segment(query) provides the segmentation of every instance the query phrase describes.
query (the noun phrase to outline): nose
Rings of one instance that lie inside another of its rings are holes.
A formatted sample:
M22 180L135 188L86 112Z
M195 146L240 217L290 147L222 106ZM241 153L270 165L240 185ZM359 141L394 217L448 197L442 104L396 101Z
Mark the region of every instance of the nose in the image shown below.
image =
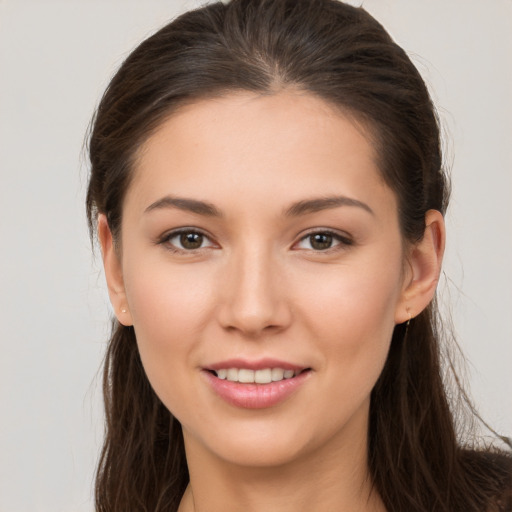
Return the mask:
M256 250L252 248L233 256L227 265L226 272L226 277L223 281L222 298L218 312L219 321L224 329L241 333L245 336L254 338L273 332L280 332L288 327L292 317L289 303L286 297L286 288L283 276L269 251L264 249Z

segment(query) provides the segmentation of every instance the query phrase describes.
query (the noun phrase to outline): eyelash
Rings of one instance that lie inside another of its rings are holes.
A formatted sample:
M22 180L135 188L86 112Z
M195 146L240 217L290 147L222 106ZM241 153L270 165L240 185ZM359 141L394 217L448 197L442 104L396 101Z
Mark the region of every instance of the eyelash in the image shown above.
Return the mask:
M165 245L167 249L175 253L186 254L193 254L210 247L214 247L215 245L207 234L195 228L181 228L165 234L156 243L160 245ZM311 251L315 253L330 253L353 245L354 241L349 237L328 229L316 229L299 238L299 241L293 244L292 249L301 243L317 235L325 235L338 243L324 249L305 248L304 250ZM183 235L198 235L202 237L201 246L204 241L210 241L208 246L189 249L181 247L175 245L170 241Z
M181 229L174 230L162 236L156 243L160 245L163 245L172 252L182 254L194 254L200 251L215 245L207 234L195 228L179 228ZM172 243L170 241L183 235L198 235L203 237L203 242L207 240L210 244L204 247L200 247L193 249L188 249L181 247L175 246L177 245Z
M338 242L325 249L318 249L316 250L312 248L311 249L307 248L303 250L308 250L313 252L322 254L329 253L345 249L350 246L354 245L354 240L345 234L341 234L335 231L327 229L316 229L309 232L305 235L301 237L299 241L294 244L294 247L301 243L310 239L316 235L327 235L328 237L332 237L332 241Z

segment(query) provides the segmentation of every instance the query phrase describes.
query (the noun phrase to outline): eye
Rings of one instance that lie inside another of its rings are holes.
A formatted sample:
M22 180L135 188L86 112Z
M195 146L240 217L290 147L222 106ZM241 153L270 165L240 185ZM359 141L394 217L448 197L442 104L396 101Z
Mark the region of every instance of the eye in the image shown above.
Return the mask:
M316 231L318 232L311 233L301 239L296 246L296 248L317 251L326 251L342 245L352 245L353 242L349 238L333 232L327 231Z
M187 230L174 231L166 235L160 242L160 243L168 245L172 250L184 252L192 251L214 246L213 242L204 234L198 231L190 229L185 229Z

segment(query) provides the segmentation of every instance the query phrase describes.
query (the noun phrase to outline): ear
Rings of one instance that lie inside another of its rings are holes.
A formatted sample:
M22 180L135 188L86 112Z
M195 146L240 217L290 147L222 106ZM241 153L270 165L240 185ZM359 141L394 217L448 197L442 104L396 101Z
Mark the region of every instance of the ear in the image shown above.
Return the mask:
M133 324L126 297L121 263L115 247L112 235L105 214L99 214L98 219L98 235L101 247L104 269L110 300L117 318L120 323L126 326L133 325Z
M416 316L424 310L433 299L441 271L441 267L445 246L445 225L443 215L438 210L429 210L425 217L425 231L422 239L410 248L407 259L408 268L404 282L401 298L397 306L395 317L396 324L405 322Z

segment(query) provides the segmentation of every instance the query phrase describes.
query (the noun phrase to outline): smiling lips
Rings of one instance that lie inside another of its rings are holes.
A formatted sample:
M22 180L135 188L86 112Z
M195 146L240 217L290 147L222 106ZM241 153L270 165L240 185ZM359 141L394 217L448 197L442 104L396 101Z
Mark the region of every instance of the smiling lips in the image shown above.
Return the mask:
M311 373L310 368L299 368L291 365L279 363L266 365L264 361L257 364L233 364L236 362L225 362L205 369L204 374L212 390L228 403L236 407L251 409L260 409L274 406L282 402L291 395L307 380Z

